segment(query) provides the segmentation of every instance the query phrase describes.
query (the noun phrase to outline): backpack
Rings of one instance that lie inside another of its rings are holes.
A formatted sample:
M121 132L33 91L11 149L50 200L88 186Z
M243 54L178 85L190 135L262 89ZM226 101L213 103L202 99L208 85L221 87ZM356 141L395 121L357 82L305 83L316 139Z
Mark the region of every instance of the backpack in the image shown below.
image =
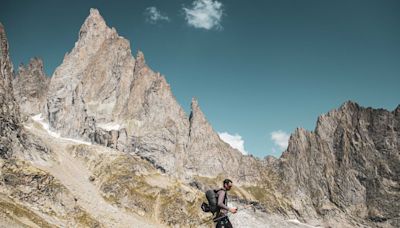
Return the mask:
M217 192L224 189L219 189L217 190L207 190L205 193L208 203L208 204L204 202L202 203L201 207L204 212L209 212L213 213L213 214L219 210L218 203L218 196Z

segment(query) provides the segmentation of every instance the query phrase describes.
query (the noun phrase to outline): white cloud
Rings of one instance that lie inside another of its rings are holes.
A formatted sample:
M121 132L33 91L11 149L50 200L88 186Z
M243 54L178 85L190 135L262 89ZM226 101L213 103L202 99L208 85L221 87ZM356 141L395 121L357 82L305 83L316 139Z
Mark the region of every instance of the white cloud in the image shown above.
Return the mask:
M288 146L288 143L290 135L287 133L281 130L277 130L279 131L273 131L271 134L271 138L276 145L282 150L286 150Z
M227 143L232 147L239 150L242 154L247 155L248 153L244 148L244 141L240 135L238 134L232 135L226 132L221 132L223 133L218 133L221 139Z
M165 15L162 14L156 7L152 6L153 7L147 7L145 11L146 21L153 24L157 23L159 21L170 21L169 17Z
M196 28L202 28L208 30L215 28L220 30L222 27L220 23L223 15L223 7L222 3L215 0L195 0L192 4L192 8L187 8L183 7L185 14L185 18L188 24Z

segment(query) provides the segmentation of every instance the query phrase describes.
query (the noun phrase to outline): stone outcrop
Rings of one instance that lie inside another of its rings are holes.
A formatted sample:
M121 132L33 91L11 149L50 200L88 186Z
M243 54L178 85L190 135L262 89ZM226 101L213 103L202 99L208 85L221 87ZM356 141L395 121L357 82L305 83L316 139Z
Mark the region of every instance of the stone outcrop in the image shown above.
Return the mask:
M309 132L303 129L297 129L294 134L290 137L288 149L284 153L280 159L279 169L283 183L281 190L286 193L288 198L293 199L293 206L299 216L310 219L323 217L334 224L342 219L341 215L345 214L349 218L356 219L351 225L356 225L358 221L370 222L374 225L399 227L400 223L400 178L400 106L392 112L382 109L364 108L353 102L348 101L339 108L319 117L315 131Z
M46 97L50 78L45 75L43 67L43 62L40 58L34 57L36 58L32 58L27 66L23 65L19 66L16 76L13 81L13 86L14 96L16 100L20 107L21 114L29 116L40 113L43 107L46 102Z

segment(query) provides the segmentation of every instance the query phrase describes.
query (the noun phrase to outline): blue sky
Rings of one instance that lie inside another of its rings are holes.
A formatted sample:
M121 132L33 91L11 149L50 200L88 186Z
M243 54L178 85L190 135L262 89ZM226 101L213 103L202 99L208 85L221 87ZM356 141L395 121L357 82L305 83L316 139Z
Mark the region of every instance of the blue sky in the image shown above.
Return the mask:
M75 1L48 0L44 1L0 0L0 21L4 24L9 40L12 60L16 66L22 62L27 63L32 56L40 56L44 61L46 73L50 75L61 62L66 52L70 51L77 39L80 26L88 15L90 8L98 8L108 25L116 28L119 34L130 40L134 54L139 48L144 52L147 63L155 70L165 75L179 103L189 114L191 97L196 97L208 120L222 137L243 150L258 157L269 155L280 156L288 136L297 126L313 131L318 116L338 107L347 100L352 100L363 106L393 110L400 102L400 2L396 0L375 1L367 0L290 0L217 1L213 0L177 1L170 0L114 1Z

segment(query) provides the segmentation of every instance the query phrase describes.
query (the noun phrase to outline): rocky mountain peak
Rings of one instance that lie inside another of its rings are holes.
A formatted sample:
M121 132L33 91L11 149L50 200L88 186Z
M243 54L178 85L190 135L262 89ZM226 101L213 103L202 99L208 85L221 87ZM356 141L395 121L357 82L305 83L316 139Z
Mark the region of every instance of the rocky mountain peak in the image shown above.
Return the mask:
M136 56L136 60L137 64L141 65L145 64L145 58L143 52L139 50Z
M119 37L115 29L108 27L105 21L97 9L92 8L89 15L81 27L79 33L78 41L75 43L75 47L72 51L70 55L74 56L78 51L81 57L89 57L97 52L101 47L105 40L110 39L117 39L123 37Z
M87 140L96 138L95 133L96 129L95 124L96 119L101 121L107 124L115 120L113 114L122 112L126 104L126 100L129 95L133 77L133 70L135 63L131 53L129 41L118 35L115 29L109 28L97 9L91 9L89 14L82 26L79 33L79 38L71 52L65 56L62 64L55 70L49 87L47 109L42 113L49 118L51 128L58 130L64 135L68 135L72 137L82 137L82 132Z
M44 65L43 64L43 60L39 57L34 57L30 59L29 65L31 68L35 67L33 68L38 68L43 69Z
M189 119L190 117L190 122L193 124L199 123L200 124L204 124L208 126L210 126L207 120L206 119L204 114L200 108L198 101L196 98L192 98L191 105L191 113Z
M332 138L336 128L332 128L332 126L337 126L341 123L350 126L356 123L353 120L354 116L359 112L364 109L355 102L349 100L343 103L340 107L318 117L317 124L315 130L316 134L322 138L327 140Z
M50 83L50 78L46 76L43 65L43 61L39 57L35 57L30 60L28 65L21 64L15 77L13 81L13 85L14 93L15 98L20 107L21 113L29 116L31 115L40 113L42 109L45 102L49 83Z
M21 76L22 76L23 72L28 71L36 71L40 72L40 76L45 76L44 69L43 61L41 58L37 57L32 57L34 58L31 58L29 63L27 64L29 65L20 64L17 72L16 77ZM28 75L31 76L33 75Z
M397 206L391 203L381 204L376 202L397 202L400 196L399 191L388 194L384 194L398 184L400 169L397 168L399 163L398 149L400 119L395 113L382 109L363 108L354 102L348 101L339 108L319 117L315 132L309 132L298 128L291 136L287 150L282 156L280 160L281 173L285 181L285 188L289 189L292 198L297 212L306 217L326 216L326 218L337 217L345 207L347 214L371 221L390 221L396 225L396 216L399 210ZM309 209L309 205L313 205L315 211ZM299 198L299 192L306 195Z
M349 100L345 102L340 106L339 110L343 112L352 112L359 109L360 107L356 102Z
M43 69L44 68L43 61L41 58L37 57L33 57L30 61L29 66L31 68L35 68L41 70L43 72L44 72Z
M3 24L0 21L0 33L2 40L1 38L0 47L1 52L2 50L1 55L2 58L3 56L3 50L5 50L7 46L8 49L8 43L3 41L3 36L5 41L6 40L5 31Z
M7 69L3 68L1 68L1 72L6 84L11 82L12 78L12 74L9 73L9 71L11 72L13 71L13 67L9 56L9 49L7 37L5 31L4 27L0 22L0 54L1 62L2 66L7 67Z
M95 9L91 8L90 11L89 15L81 27L79 34L79 39L83 38L88 35L98 35L103 32L105 32L108 28L105 21L97 9Z
M203 136L207 135L210 137L214 138L213 142L218 142L220 141L219 137L215 131L213 129L211 125L206 118L204 114L200 108L199 104L196 98L192 98L191 105L191 112L189 117L190 125L190 135L192 138L195 137L205 137Z
M191 101L191 108L192 110L199 109L199 106L198 101L194 96Z
M9 49L7 37L5 31L4 27L0 22L0 93L1 97L0 101L2 106L1 111L11 111L16 110L11 106L14 106L14 100L12 96L12 84L11 84L13 76L12 77L13 67L9 54Z
M281 157L281 158L285 158L288 156L289 156L290 152L295 151L297 151L294 149L298 146L297 145L306 143L310 134L310 132L303 128L299 127L295 129L294 133L291 134L288 143L288 147L286 151L284 151Z
M134 71L137 72L138 72L144 68L148 68L147 67L145 59L143 52L139 50L137 53L136 58L135 67Z
M188 169L188 173L193 172L193 175L215 176L219 174L229 174L232 178L237 179L239 172L242 172L246 165L242 167L233 169L232 167L239 167L239 164L243 158L241 154L238 150L234 149L228 144L221 140L218 134L213 129L211 125L207 120L199 105L197 99L193 98L191 104L191 113L189 119L190 124L189 131L189 137L187 151L189 158L186 167ZM203 164L205 165L198 165Z

